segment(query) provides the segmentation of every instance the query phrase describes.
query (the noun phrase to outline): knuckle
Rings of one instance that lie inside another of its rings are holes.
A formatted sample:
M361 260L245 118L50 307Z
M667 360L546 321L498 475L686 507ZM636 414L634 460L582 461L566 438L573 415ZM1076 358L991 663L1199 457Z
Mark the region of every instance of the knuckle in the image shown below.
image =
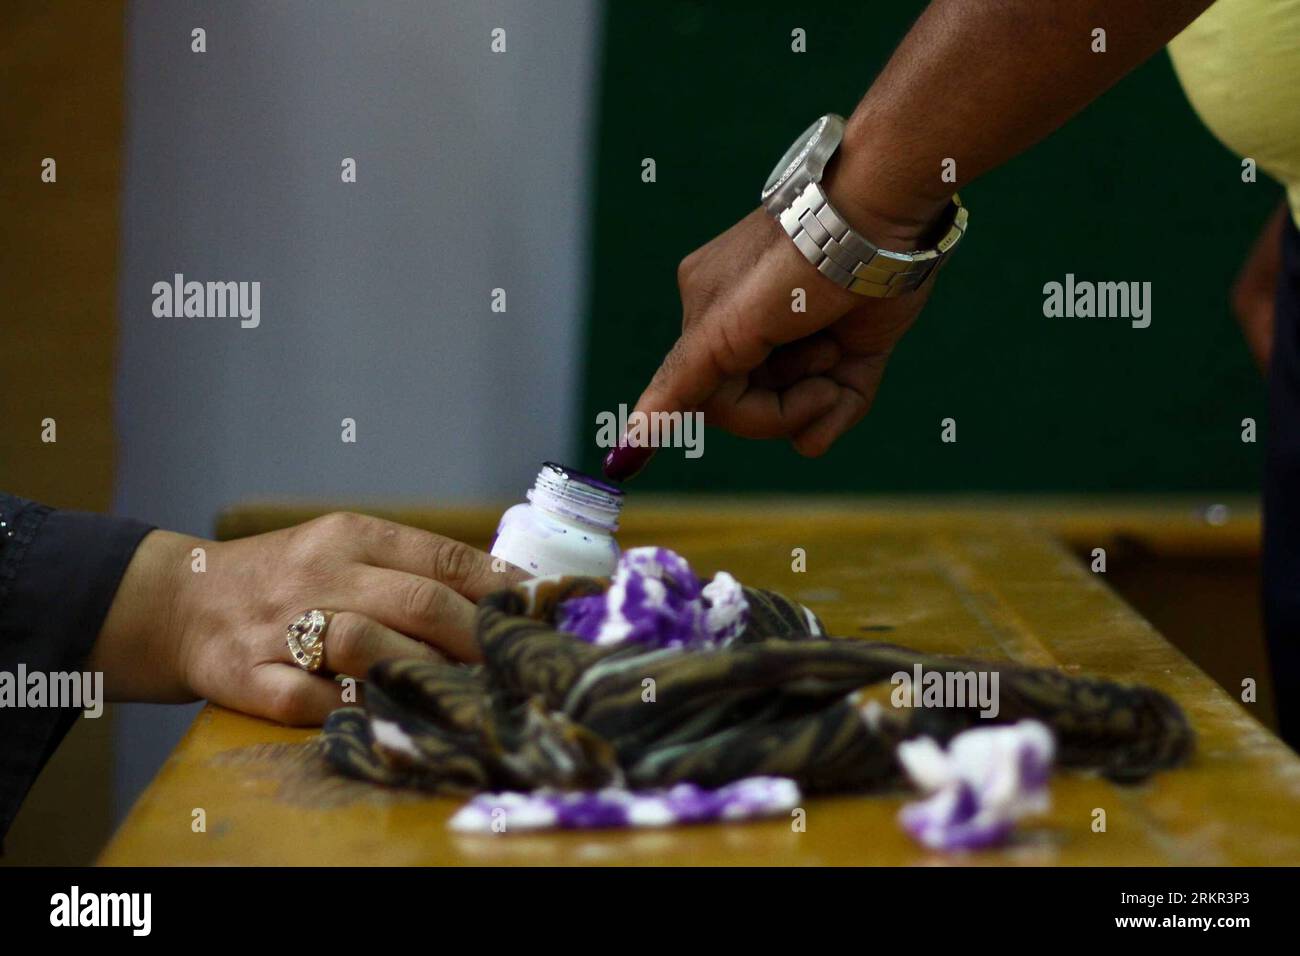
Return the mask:
M695 270L698 263L699 254L698 250L687 255L679 262L676 273L679 289L684 289L689 283L690 277Z
M402 607L407 617L417 620L429 620L438 618L446 605L446 589L436 581L422 579L407 588L402 598Z
M313 534L324 538L333 539L352 537L361 532L370 519L365 516L352 512L339 511L326 514L308 523L306 527L310 528Z
M354 542L366 532L371 520L365 516L348 512L334 512L309 521L297 527L285 554L290 572L287 583L297 590L301 590L301 584L317 584L337 570L344 557L340 547Z
M710 338L711 351L714 363L727 375L747 371L757 363L754 359L752 348L725 317L721 316L719 321L713 324L713 333Z
M282 723L289 724L301 723L305 718L308 707L306 688L298 682L279 684L269 695L268 708L272 718Z
M339 661L354 660L363 650L368 631L365 619L359 615L349 612L338 612L331 620L325 644L326 651Z
M446 538L439 538L435 541L433 566L436 577L440 580L454 585L466 582L473 576L478 567L477 553L462 542Z

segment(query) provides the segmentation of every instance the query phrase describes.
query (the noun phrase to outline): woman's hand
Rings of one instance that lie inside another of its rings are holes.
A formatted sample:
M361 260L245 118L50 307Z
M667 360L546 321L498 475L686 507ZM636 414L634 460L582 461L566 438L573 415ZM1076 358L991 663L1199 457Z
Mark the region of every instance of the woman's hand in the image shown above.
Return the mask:
M227 542L213 542L159 530L147 535L129 566L91 656L90 668L103 671L110 699L180 702L202 697L245 712L295 725L317 724L342 703L340 685L327 677L309 674L293 663L285 639L285 628L309 608L334 611L324 639L324 670L362 678L376 661L400 657L476 659L474 602L486 594L526 579L526 574L464 544L413 528L357 514L336 513L285 530ZM193 549L204 548L201 571Z

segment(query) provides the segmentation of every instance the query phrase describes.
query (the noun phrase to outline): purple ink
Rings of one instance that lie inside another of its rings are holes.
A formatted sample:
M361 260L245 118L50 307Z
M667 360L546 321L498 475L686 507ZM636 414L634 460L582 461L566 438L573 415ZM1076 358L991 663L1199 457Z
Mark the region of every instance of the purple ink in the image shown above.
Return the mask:
M636 446L621 444L608 452L603 462L603 472L611 481L626 482L641 472L653 456L656 449L650 446Z

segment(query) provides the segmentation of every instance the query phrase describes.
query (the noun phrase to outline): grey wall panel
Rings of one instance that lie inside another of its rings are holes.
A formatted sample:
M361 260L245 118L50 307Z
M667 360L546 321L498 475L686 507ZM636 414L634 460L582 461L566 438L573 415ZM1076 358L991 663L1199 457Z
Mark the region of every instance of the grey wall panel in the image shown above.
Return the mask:
M207 535L220 508L249 497L447 500L520 497L540 460L574 455L588 198L589 125L599 10L594 0L545 3L317 2L135 3L130 10L127 138L117 423L121 444L115 509L178 530ZM260 326L245 330L235 318L156 318L151 287L179 272L188 279L261 282ZM126 806L190 720L190 710L129 707L120 722L119 803ZM358 183L340 182L342 158L358 160ZM340 441L341 419L357 420L357 444ZM506 28L506 53L489 51L491 29ZM506 288L507 313L490 311L490 291ZM191 29L206 29L207 53L191 52Z

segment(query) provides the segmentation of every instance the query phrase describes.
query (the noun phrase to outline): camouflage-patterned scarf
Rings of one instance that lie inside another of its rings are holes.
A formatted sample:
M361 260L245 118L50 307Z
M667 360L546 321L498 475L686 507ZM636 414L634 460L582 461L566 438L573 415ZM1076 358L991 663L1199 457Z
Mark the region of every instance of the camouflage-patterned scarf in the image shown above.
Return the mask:
M904 779L894 751L900 742L923 734L944 742L966 728L1031 718L1053 729L1060 765L1094 769L1115 780L1137 780L1187 759L1194 737L1178 705L1159 691L1014 664L937 656L863 639L830 637L808 610L774 592L745 588L750 621L739 637L725 646L703 649L597 646L554 628L558 605L570 598L602 594L609 585L605 580L572 577L537 581L495 593L480 603L477 626L484 665L468 666L409 660L380 663L368 675L365 707L336 710L323 729L326 754L338 771L363 780L454 795L486 790L587 789L609 786L661 787L687 781L709 788L756 775L792 778L807 792L863 791L897 787ZM926 672L998 674L999 712L992 721L979 717L979 705L913 708L889 707L891 676L918 666Z

